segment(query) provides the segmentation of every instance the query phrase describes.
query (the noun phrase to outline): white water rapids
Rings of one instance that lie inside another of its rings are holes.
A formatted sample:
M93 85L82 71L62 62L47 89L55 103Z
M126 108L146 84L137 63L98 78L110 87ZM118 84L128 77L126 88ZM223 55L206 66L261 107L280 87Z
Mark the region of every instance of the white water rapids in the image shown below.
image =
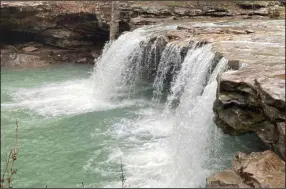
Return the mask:
M40 87L19 89L12 94L14 103L6 103L0 106L5 107L16 107L31 110L44 117L58 117L64 115L79 115L86 112L94 112L132 106L140 107L134 112L139 118L133 119L126 117L114 122L108 130L102 133L92 133L91 136L107 135L113 139L119 144L124 143L124 147L117 145L104 147L105 155L102 162L97 159L104 153L101 149L94 151L93 155L82 165L82 169L87 172L95 172L103 176L114 173L114 170L99 168L98 165L108 165L115 162L119 165L122 157L124 171L127 179L125 183L133 188L138 187L204 187L206 178L215 170L216 163L214 159L220 146L220 134L213 123L213 113L212 108L217 88L216 78L226 68L227 60L223 58L215 63L215 55L211 50L211 44L199 46L195 43L191 45L185 57L181 56L181 47L170 42L162 50L153 43L148 50L149 41L155 33L163 30L172 30L176 28L172 26L166 27L144 27L121 35L117 40L106 46L101 56L96 62L94 70L89 79L76 80L47 84ZM140 88L136 87L148 75L151 79L151 88L153 96L149 99L131 98L132 93L141 94ZM113 181L105 183L105 187L121 187L121 181L114 177ZM156 73L151 77L154 66L151 62L157 62ZM165 82L168 78L170 83L169 90L166 90ZM107 143L102 139L102 143L92 145L103 145ZM162 101L162 95L166 95L166 99ZM93 185L86 185L86 187L96 187ZM170 80L170 73L173 77Z
M194 187L203 186L206 178L211 172L210 161L212 153L218 146L216 128L212 123L213 115L212 106L214 101L217 88L216 76L226 68L227 60L223 58L218 62L212 73L210 73L210 67L214 60L215 55L211 50L211 45L208 44L198 48L193 44L183 61L180 54L181 47L171 43L168 43L165 48L160 59L153 85L153 101L157 104L162 95L164 82L168 71L174 72L174 68L177 68L181 63L181 68L171 83L171 89L166 102L161 109L157 107L146 109L142 112L141 118L131 123L126 120L116 125L116 134L119 135L130 131L135 135L146 132L151 133L154 139L124 153L120 150L115 152L115 156L123 158L124 166L128 179L127 183L134 187ZM140 68L144 51L141 46L148 38L150 34L150 30L138 29L132 32L122 35L103 54L97 63L93 76L93 80L95 87L95 99L103 99L109 101L124 89L129 86L127 83L133 77L132 83L139 77L141 68ZM173 108L171 104L175 101L179 101L178 106ZM111 184L106 187L121 186L115 183L115 185Z

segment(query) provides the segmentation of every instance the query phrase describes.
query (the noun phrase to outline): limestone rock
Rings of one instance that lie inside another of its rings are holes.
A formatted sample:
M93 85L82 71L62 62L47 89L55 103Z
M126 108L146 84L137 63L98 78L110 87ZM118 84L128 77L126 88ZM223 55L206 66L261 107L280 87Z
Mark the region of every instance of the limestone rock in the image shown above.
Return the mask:
M49 64L47 61L43 60L38 56L25 54L8 54L1 55L1 67L5 66L8 67L17 67L21 68L36 67L40 67L45 66ZM4 65L2 65L2 61Z
M135 29L143 25L149 25L154 24L161 21L160 19L152 18L146 18L139 16L135 18L132 18L130 22L131 28L131 29Z
M271 151L268 151L252 153L248 155L242 153L238 153L233 161L233 168L235 172L240 174L244 181L249 185L256 188L285 188L285 162L282 160L275 154Z
M24 47L22 50L25 52L32 52L38 49L38 48L31 46L27 46L29 47Z
M207 180L207 188L249 188L251 187L243 183L243 179L236 173L232 170L223 170L225 171L218 172L213 176L208 177Z
M23 33L30 36L34 40L51 45L67 48L71 46L86 45L87 42L90 42L95 40L104 42L108 40L109 32L109 27L107 23L99 19L98 13L91 9L96 7L95 4L84 5L84 3L79 6L89 9L84 14L80 14L81 9L80 9L78 4L71 2L59 2L55 3L51 2L0 2L5 5L1 7L1 18L0 27L1 33L5 33L6 36L13 38L16 34Z
M255 15L266 16L269 14L269 10L266 8L261 8L257 10L256 10L251 14Z
M1 1L1 17L0 28L1 36L5 35L11 38L20 33L29 35L35 41L65 48L76 47L80 45L89 45L97 43L101 42L102 44L109 39L109 27L111 7L111 2L90 2L86 1L80 2L37 2L33 1L29 2L15 2ZM283 13L285 8L279 4L264 3L256 2L254 6L260 8L254 11L241 10L237 7L233 8L233 2L222 3L204 2L150 2L146 3L140 2L120 2L119 7L120 16L119 19L119 33L137 28L143 25L148 25L173 20L174 18L179 19L201 16L216 17L252 14L269 16L268 6L278 6L275 10L280 10L279 14ZM236 4L242 7L249 6L249 3L241 2ZM236 34L253 33L245 31L231 31Z
M233 135L242 134L248 132L255 132L262 140L266 144L285 159L285 143L282 142L283 130L283 126L278 126L280 122L285 121L285 81L284 64L279 64L275 66L269 65L253 65L234 71L230 71L222 74L220 80L220 90L218 91L217 98L214 104L214 111L216 115L215 121L218 126L222 128L224 132Z
M285 188L285 162L282 160L275 154L270 150L262 152L255 152L248 155L240 152L238 152L233 160L231 169L228 169L217 173L213 176L208 177L206 187L209 188Z
M281 122L277 124L278 128L279 138L276 145L276 149L280 155L281 155L283 159L286 159L285 141L285 122Z

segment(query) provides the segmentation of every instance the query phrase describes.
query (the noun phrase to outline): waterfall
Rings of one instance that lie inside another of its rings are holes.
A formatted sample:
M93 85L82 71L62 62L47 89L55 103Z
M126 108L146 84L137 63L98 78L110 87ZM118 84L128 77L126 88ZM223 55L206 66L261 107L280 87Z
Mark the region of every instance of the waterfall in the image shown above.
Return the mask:
M213 114L212 108L215 97L217 86L216 78L225 68L227 64L227 60L223 58L220 60L212 74L206 86L203 89L203 78L207 76L205 69L211 63L213 56L207 50L211 48L207 46L197 50L200 51L206 51L205 53L200 52L199 54L205 58L201 59L199 56L197 60L202 60L194 63L202 65L196 67L196 73L192 72L193 76L181 81L186 82L185 87L187 87L181 96L180 103L175 112L174 120L174 132L172 138L172 147L174 150L174 164L173 181L172 186L177 187L194 187L203 186L203 178L206 178L209 174L209 162L211 158L211 153L216 150L218 142L216 136L216 127L212 124ZM189 57L187 56L184 63L190 61L192 56L196 52L190 52ZM181 80L180 76L177 80ZM176 82L174 85L178 85ZM207 54L210 56L205 56Z
M103 52L102 56L97 60L93 75L92 75L94 94L94 98L98 100L106 101L111 99L121 88L129 82L132 82L130 78L134 78L135 74L139 69L140 63L140 58L142 58L143 48L142 42L146 41L148 36L145 30L141 29L137 29L136 31L127 33L122 35L115 41L111 45L107 45Z
M160 61L162 52L166 44L166 39L161 36L155 36L155 34L164 30L170 30L177 29L174 27L154 27L145 27L137 29L132 32L128 32L120 36L118 39L111 43L107 43L104 48L101 56L96 61L94 71L92 75L94 95L94 99L105 101L111 100L121 90L127 85L134 85L144 71L147 72L148 78L152 78L153 72L157 70L157 65Z
M162 57L161 58L157 69L157 73L153 84L154 91L153 94L153 98L157 101L159 101L163 94L166 81L170 75L173 75L175 70L180 66L178 65L182 62L181 51L182 47L172 43L168 43L162 53Z
M188 52L183 63L182 62L182 67L179 73L177 78L172 85L171 90L171 95L168 96L168 101L167 103L169 107L172 104L181 99L181 100L185 98L189 98L189 104L188 109L192 108L192 104L195 103L196 97L201 94L205 85L205 79L208 72L208 68L211 64L211 63L214 58L214 54L211 50L211 46L209 44L197 49L195 45L191 50L188 51ZM182 98L181 95L185 95Z
M134 90L136 83L142 79L151 83L153 90L152 105L156 110L154 114L142 116L134 121L123 121L115 126L137 130L150 129L153 135L155 130L172 128L172 132L165 132L161 139L157 133L151 141L152 145L141 145L125 154L126 160L124 161L127 168L126 172L129 177L129 184L133 187L193 187L204 186L205 179L211 173L211 156L217 148L218 133L213 123L213 113L212 108L217 88L216 78L226 68L227 60L223 58L217 59L211 44L192 43L188 48L186 56L182 56L183 47L177 44L168 41L162 36L153 35L162 29L154 28L140 28L122 35L105 49L102 55L97 62L92 76L93 82L94 96L95 100L112 100L122 89L130 91ZM158 108L163 100L164 105L162 111ZM139 154L145 157L148 153L148 160L143 160ZM149 146L157 147L151 151ZM162 145L164 146L164 150L158 149ZM163 163L158 164L158 157Z

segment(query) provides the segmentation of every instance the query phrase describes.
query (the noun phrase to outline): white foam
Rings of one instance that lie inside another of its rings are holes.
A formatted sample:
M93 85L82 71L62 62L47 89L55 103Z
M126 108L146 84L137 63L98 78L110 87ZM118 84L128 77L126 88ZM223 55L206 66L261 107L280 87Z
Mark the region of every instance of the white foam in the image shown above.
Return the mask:
M98 149L87 160L83 166L84 170L99 174L104 177L120 175L119 166L116 170L110 165L120 165L121 157L127 180L126 183L132 187L194 187L203 186L206 176L211 172L206 165L209 163L210 152L217 147L212 145L214 128L211 124L213 115L212 107L217 87L216 77L224 66L216 67L208 82L209 67L215 57L210 45L206 45L201 48L189 50L178 75L172 83L171 93L168 97L165 111L159 103L155 108L152 102L140 99L125 99L119 100L115 98L127 96L132 89L132 85L128 81L139 74L141 50L140 42L146 40L150 31L159 32L161 27L148 30L143 28L124 34L106 48L97 62L95 69L90 79L68 81L50 84L35 88L19 89L13 93L13 102L2 106L6 108L16 107L29 110L46 117L63 115L80 114L84 112L97 111L130 106L136 106L139 110L135 112L133 118L125 117L120 120L114 119L112 125L106 132L100 134L108 135L112 139L108 139L100 144L94 144L103 148ZM117 182L106 183L105 187L122 187L119 178ZM179 100L179 106L174 110L170 105L175 100ZM156 86L161 86L163 79L158 77ZM90 137L97 137L98 129ZM162 64L162 69L167 68Z
M32 111L39 115L47 117L53 117L65 115L81 114L87 112L96 111L100 111L129 106L136 105L140 106L144 105L145 101L138 99L130 99L124 100L117 102L106 101L99 99L94 99L94 93L90 79L84 79L82 80L75 80L58 83L54 83L45 85L39 87L31 88L25 88L14 90L11 95L12 97L12 102L8 103L1 104L1 108L26 109ZM122 96L127 94L122 93Z
M212 108L217 88L216 76L225 68L227 61L226 59L222 59L218 64L212 74L208 83L204 89L202 95L193 96L191 95L184 95L190 91L186 89L181 97L181 101L176 111L174 130L174 134L172 138L172 147L174 150L173 156L174 162L173 166L175 171L172 174L170 187L193 187L204 186L205 179L210 173L206 165L211 160L210 151L215 148L218 143L211 140L216 129L212 124L213 114ZM201 82L195 82L198 77L190 77L189 83L196 85L201 85ZM200 90L200 87L193 86L189 89Z
M172 83L172 93L169 95L167 104L171 103L173 100L180 99L179 105L174 112L171 106L167 106L163 112L159 104L142 108L135 112L138 118L116 120L107 133L122 145L118 151L118 146L114 147L114 151L110 151L108 157L119 164L122 157L123 165L127 180L126 184L132 187L194 187L203 186L205 182L205 178L212 172L207 165L210 159L210 152L214 151L217 147L212 145L212 141L220 139L214 134L216 131L212 124L213 113L212 110L212 105L215 99L215 95L217 87L216 77L224 68L226 64L226 59L220 61L209 78L206 82L209 72L209 68L214 58L214 54L211 50L211 45L207 45L200 48L190 50L182 64L182 68L175 79ZM108 183L105 187L121 187L120 180L117 182Z

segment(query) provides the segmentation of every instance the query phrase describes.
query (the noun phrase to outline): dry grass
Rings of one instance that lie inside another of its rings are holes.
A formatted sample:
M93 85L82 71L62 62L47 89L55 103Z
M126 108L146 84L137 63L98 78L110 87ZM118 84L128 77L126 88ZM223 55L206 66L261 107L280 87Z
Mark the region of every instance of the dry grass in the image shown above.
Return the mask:
M15 139L16 137L15 146L10 150L9 154L10 155L6 154L6 158L4 166L2 170L3 170L3 175L2 173L0 188L4 188L6 187L11 188L13 187L12 183L13 179L13 176L17 173L17 169L14 169L14 165L16 160L17 160L18 152L19 152L18 147L18 123L16 119L16 134Z

